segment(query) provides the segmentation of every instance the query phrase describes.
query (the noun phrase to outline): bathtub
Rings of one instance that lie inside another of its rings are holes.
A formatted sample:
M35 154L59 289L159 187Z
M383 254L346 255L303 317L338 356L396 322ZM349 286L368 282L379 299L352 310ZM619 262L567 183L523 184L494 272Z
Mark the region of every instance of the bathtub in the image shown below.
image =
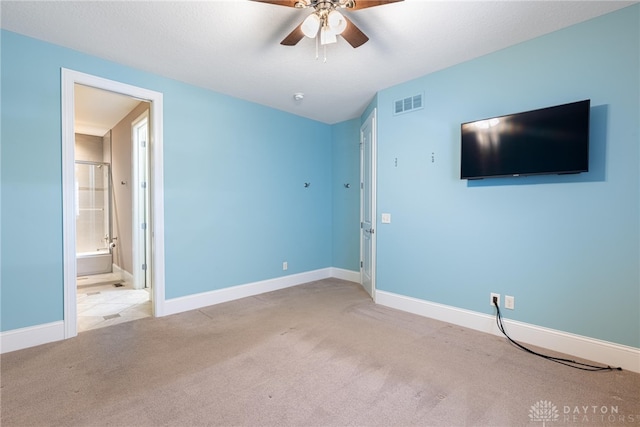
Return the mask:
M112 254L107 250L103 251L77 253L77 276L84 276L96 274L112 273Z

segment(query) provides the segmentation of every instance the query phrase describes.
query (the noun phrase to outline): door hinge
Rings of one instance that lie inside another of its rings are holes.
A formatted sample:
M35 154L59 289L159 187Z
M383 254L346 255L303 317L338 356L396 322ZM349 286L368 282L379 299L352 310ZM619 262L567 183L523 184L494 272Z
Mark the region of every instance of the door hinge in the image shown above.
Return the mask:
M362 230L363 226L363 222L360 223L360 227Z
M363 261L360 261L360 268L363 268Z
M142 230L146 230L147 228L147 223L141 223L141 228Z
M147 267L147 266L146 264L142 264L142 270L145 271L146 271Z
M145 148L146 146L146 142L145 140L141 140L140 142L141 148Z
M141 188L146 189L147 187L147 182L141 182Z

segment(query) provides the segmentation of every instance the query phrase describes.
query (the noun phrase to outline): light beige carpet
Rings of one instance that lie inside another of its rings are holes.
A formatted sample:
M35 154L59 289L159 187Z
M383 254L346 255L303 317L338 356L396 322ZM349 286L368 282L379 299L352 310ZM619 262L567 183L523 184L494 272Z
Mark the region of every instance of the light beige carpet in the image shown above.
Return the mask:
M358 284L330 279L158 319L149 318L82 333L77 338L5 354L1 358L1 426L179 426L202 425L245 426L464 426L555 426L640 425L640 375L628 371L590 373L572 369L525 353L501 338L374 305Z

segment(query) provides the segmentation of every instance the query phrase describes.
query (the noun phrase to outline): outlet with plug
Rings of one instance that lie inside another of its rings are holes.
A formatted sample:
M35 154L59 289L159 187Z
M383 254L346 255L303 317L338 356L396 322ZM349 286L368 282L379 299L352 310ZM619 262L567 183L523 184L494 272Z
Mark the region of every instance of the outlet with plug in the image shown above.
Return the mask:
M491 293L490 296L490 305L492 306L496 306L496 304L499 308L500 304L500 294L495 293ZM495 304L494 302L495 299Z

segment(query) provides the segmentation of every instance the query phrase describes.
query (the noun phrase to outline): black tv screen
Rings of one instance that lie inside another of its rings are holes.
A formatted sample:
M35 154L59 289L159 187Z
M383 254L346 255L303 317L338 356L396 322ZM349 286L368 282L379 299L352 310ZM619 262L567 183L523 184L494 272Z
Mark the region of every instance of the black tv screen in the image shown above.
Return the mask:
M461 179L478 179L492 177L523 176L530 175L579 173L588 171L590 99L577 102L465 123L461 124Z

